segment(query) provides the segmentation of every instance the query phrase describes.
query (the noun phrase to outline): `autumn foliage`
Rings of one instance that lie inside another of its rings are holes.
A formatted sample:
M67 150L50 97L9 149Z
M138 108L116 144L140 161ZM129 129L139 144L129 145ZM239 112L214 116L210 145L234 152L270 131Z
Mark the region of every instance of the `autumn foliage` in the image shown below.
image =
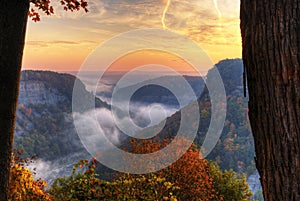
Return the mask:
M159 177L165 178L179 187L179 189L176 194L177 200L188 200L193 201L200 200L204 201L215 200L223 200L221 195L220 195L215 191L213 183L213 178L210 174L210 167L206 159L201 159L199 150L193 145L185 153L181 158L171 165L166 168L155 173L153 173ZM157 151L161 149L169 144L168 140L161 141L145 140L131 140L132 152L141 154L153 152ZM175 155L180 154L180 148L182 143L187 143L187 140L183 139L176 140L176 149L173 150L171 158Z
M209 162L210 168L210 175L212 175L214 182L214 187L217 192L222 195L223 199L226 201L228 200L233 201L249 201L252 199L250 199L253 195L246 181L246 175L239 177L236 172L235 173L232 169L223 171L220 170L219 166L212 162Z
M29 201L33 200L40 201L52 201L52 197L44 190L47 186L47 182L41 179L39 179L35 180L32 173L26 166L31 160L32 159L23 159L19 156L21 152L17 152L12 155L12 157L10 174L9 195L9 200L12 201Z
M21 153L13 154L13 160L11 164L11 177L9 189L9 200L14 201L27 201L31 200L44 201L78 201L85 200L94 201L98 200L111 201L121 201L128 200L132 201L147 200L159 201L163 200L170 201L183 201L187 200L196 201L249 201L252 194L246 182L245 177L241 178L233 171L221 171L217 165L199 157L199 151L193 144L181 158L171 165L164 169L150 174L142 175L118 174L113 181L108 181L99 179L99 175L95 172L97 162L95 158L91 160L81 160L74 166L72 174L67 177L57 178L49 189L46 191L47 183L41 179L34 180L32 172L26 168L33 158L23 159L18 155ZM142 154L151 150L156 151L167 145L168 141L161 142L149 140L131 140L132 151ZM180 151L179 144L185 141L179 140L177 146ZM172 154L178 154L178 151Z
M29 11L28 15L34 22L40 21L40 15L39 11L46 14L46 15L50 15L54 14L54 9L52 5L50 0L30 0L32 6ZM61 0L60 3L64 10L67 11L77 11L81 9L82 9L86 12L88 12L87 6L88 6L87 2L84 0Z
M187 200L192 201L228 201L226 200L235 201L249 201L252 195L246 180L245 174L241 177L236 174L233 170L229 170L221 171L217 163L209 162L205 159L202 159L200 151L195 145L184 138L180 138L175 141L154 139L148 140L136 140L138 139L131 140L131 152L141 154L156 152L167 146L171 143L175 143L174 150L166 156L173 159L181 153L182 145L188 143L193 145L175 162L166 168L155 173L153 173L159 177L165 178L180 188L176 192L176 198L183 201ZM148 164L152 166L156 164ZM137 163L133 164L137 166Z
M111 201L121 201L128 200L132 201L147 200L161 200L178 201L174 195L178 187L162 178L155 175L142 176L144 175L133 177L127 175L123 175L116 179L115 181L111 182L98 179L95 173L95 167L96 161L94 158L92 161L84 160L80 161L77 165L74 166L73 172L70 177L60 178L56 179L49 192L52 194L55 200L64 201L98 200Z

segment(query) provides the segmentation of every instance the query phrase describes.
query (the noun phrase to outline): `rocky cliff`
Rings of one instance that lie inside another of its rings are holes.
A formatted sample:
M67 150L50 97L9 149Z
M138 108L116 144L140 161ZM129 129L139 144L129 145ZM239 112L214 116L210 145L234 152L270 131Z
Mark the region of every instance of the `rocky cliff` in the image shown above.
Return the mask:
M16 129L15 141L14 145L16 149L22 149L25 155L37 155L36 167L43 167L39 172L43 174L47 171L45 178L50 181L57 176L66 174L72 170L74 163L82 159L90 157L84 148L77 134L73 124L72 111L72 95L73 87L76 77L68 74L63 74L46 71L23 71L20 86L20 92L18 105ZM81 82L80 91L82 98L89 98L94 95L85 89L85 87ZM107 104L96 98L96 107L110 108Z
M19 103L25 105L36 104L55 105L66 100L67 98L64 94L60 93L57 89L53 88L47 88L44 82L43 81L33 80L23 80L20 84L20 90Z

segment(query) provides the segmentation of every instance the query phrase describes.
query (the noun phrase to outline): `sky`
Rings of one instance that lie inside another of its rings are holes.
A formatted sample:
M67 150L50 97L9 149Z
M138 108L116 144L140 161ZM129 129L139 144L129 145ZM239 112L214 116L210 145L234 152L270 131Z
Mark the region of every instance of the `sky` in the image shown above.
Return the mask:
M29 19L26 38L23 61L23 69L28 69L62 71L78 71L85 60L97 47L107 40L125 32L140 29L155 28L168 30L186 37L196 42L206 53L214 63L227 58L241 58L241 41L239 23L239 0L87 0L89 4L89 13L84 13L83 11L75 12L65 12L59 4L59 0L52 0L55 11L55 15L49 16L41 15L41 22L35 23ZM126 65L136 63L132 61L142 57L140 53L135 53L136 57L131 57L131 59L122 59L128 63L122 65L123 69ZM156 60L162 59L162 55L147 52L150 54L143 54L146 61L149 56L157 55Z

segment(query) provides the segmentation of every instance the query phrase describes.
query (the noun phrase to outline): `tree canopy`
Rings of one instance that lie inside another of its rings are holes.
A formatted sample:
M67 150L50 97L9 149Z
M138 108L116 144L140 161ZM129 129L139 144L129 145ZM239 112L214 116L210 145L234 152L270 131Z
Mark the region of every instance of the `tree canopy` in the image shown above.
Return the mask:
M50 0L30 0L32 6L29 11L28 14L28 15L34 22L40 21L40 14L39 12L45 13L46 15L50 15L54 14L54 9L52 5ZM88 5L87 1L83 0L60 0L60 3L64 10L67 11L78 11L81 9L82 9L86 12L88 12Z

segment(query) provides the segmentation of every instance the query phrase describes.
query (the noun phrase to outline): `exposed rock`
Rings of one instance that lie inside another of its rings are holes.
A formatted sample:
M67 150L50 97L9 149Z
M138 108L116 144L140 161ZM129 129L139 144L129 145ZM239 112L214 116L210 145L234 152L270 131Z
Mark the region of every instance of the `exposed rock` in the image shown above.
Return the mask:
M256 171L255 173L251 175L247 178L247 182L251 191L252 191L254 195L260 190L261 192L262 190L262 186L261 186L259 173Z
M42 104L55 105L67 99L67 97L54 88L48 88L46 87L44 81L39 81L30 80L26 81L22 81L20 84L20 88L19 103L26 105L33 104Z
M15 142L15 148L24 150L24 155L37 155L38 160L36 164L41 165L42 168L49 168L49 170L40 170L43 174L43 178L51 182L56 177L70 174L73 165L81 159L88 159L89 155L80 141L73 123L72 110L72 97L73 87L76 77L72 75L45 71L23 71L20 86L20 91L17 115ZM85 89L85 86L81 83L79 89L83 99L92 97L93 95ZM108 105L96 98L96 106L108 108ZM44 174L43 171L48 171Z

